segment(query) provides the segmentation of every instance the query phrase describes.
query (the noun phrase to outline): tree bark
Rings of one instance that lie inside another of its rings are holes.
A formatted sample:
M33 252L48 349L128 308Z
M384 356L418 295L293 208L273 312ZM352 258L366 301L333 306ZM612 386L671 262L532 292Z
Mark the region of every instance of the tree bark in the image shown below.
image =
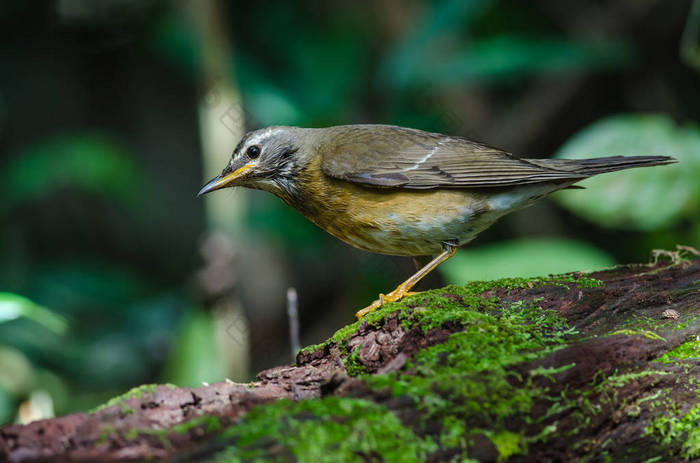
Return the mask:
M278 461L350 459L361 461L449 461L456 457L485 461L672 461L700 459L700 261L675 260L670 263L625 266L585 275L571 274L562 278L501 281L440 289L412 296L342 330L327 343L301 351L294 366L281 366L260 372L252 384L221 382L196 388L178 388L166 385L140 387L95 411L0 428L0 460L16 462L55 461L137 461L148 459L219 461L259 457Z

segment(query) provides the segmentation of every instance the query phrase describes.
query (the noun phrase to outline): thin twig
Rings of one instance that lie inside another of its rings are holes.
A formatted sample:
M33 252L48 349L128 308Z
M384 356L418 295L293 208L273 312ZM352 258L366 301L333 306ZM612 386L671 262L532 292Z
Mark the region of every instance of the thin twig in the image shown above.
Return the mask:
M296 355L300 348L299 333L298 302L298 298L296 290L293 286L287 289L287 311L289 322L290 345L291 349L291 360L293 364L296 360Z

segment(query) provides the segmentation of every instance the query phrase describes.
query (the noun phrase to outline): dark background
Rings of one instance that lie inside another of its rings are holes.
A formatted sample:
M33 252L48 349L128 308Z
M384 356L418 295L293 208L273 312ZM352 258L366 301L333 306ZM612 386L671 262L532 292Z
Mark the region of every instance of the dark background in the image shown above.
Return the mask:
M0 3L0 346L0 423L87 409L132 386L148 382L171 381L183 386L224 379L249 380L257 370L290 360L285 296L288 286L297 288L303 344L318 342L353 319L354 312L407 277L414 268L410 260L371 255L353 249L322 232L272 196L253 191L218 192L217 206L195 197L205 177L222 168L241 130L271 125L323 126L347 123L388 123L471 137L527 157L668 154L679 157L680 165L604 176L585 191L567 192L504 218L423 283L423 288L477 278L542 274L648 260L650 249L700 244L700 114L700 5L690 1L634 0L605 1L511 0L431 1L176 2L119 0L72 0L33 2L11 0ZM215 160L206 148L218 132L225 141Z

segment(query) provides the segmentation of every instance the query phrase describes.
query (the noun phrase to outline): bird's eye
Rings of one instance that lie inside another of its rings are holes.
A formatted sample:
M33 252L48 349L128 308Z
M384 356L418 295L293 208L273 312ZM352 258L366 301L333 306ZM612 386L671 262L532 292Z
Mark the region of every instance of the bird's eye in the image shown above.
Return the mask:
M260 146L257 145L253 145L249 147L248 148L246 152L247 156L251 159L255 159L259 156L261 151Z

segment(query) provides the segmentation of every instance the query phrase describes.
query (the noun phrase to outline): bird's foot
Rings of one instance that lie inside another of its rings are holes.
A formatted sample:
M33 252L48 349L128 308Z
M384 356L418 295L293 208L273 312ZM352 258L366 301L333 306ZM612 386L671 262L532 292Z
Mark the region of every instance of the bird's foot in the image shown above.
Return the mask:
M391 302L395 302L407 296L417 294L416 292L412 292L407 290L401 285L393 291L386 295L380 294L378 299L374 301L369 306L355 313L358 320L367 314L381 307L385 303Z
M442 242L443 252L437 256L422 268L387 295L380 294L379 299L375 301L367 307L357 312L355 316L359 319L371 312L381 307L384 303L397 301L410 294L410 289L422 279L426 275L440 264L454 255L457 249L457 243L451 241Z
M381 300L382 295L381 294L379 299L374 301L368 306L356 312L356 317L358 320L365 316L367 314L379 308L383 305L382 298Z

